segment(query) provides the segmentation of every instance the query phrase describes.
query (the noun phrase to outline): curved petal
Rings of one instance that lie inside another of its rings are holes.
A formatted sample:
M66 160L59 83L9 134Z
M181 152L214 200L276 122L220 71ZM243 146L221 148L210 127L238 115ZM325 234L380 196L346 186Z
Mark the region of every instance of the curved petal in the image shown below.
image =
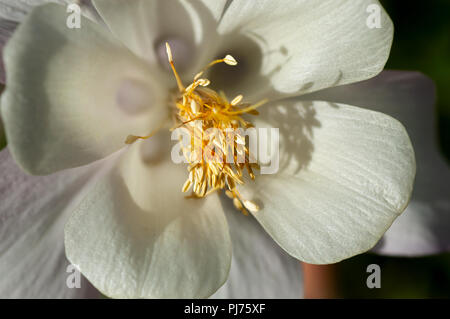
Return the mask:
M17 22L21 22L32 9L37 6L49 3L57 3L63 5L67 5L75 2L71 0L10 0L0 0L0 19L4 19ZM88 16L95 16L95 10L92 5L91 0L82 0L78 2L82 10L82 13Z
M210 296L224 283L228 275L231 259L231 246L226 219L217 197L213 196L200 200L185 198L181 192L181 188L187 176L186 166L173 164L170 160L168 152L162 151L170 146L170 138L162 137L158 135L143 143L137 142L128 151L122 161L120 168L98 183L76 210L66 225L65 232L66 251L68 259L101 291L110 297L129 298L202 298Z
M405 211L393 224L372 251L383 255L416 257L450 251L449 229L450 225L450 206L447 199L429 203L422 201L412 200Z
M258 68L253 67L254 73L244 82L231 76L230 80L241 83L239 87L247 89L242 93L253 96L270 88L275 89L274 95L298 95L330 87L359 81L373 77L382 70L388 58L393 36L393 26L390 19L378 1L370 0L353 1L341 0L326 0L320 1L296 0L284 1L282 6L277 1L268 0L254 1L234 0L225 13L218 29L219 33L225 36L230 34L230 41L224 41L225 49L232 48L236 50L235 57L247 64L254 64L255 59L260 59ZM238 39L237 34L245 35L247 45L239 43L234 44L234 38ZM251 42L258 44L261 53L257 54L247 46ZM372 19L380 17L380 27L371 28L377 21Z
M280 170L274 175L259 175L254 182L250 182L241 189L244 198L259 201L262 209L253 215L280 246L293 256L308 263L319 264L333 263L366 251L373 247L408 203L412 189L415 172L415 162L413 150L407 133L399 122L383 114L342 104L331 104L324 102L305 102L290 100L262 110L262 119L270 125L280 129Z
M334 88L315 93L305 98L326 100L360 106L388 114L400 121L405 127L410 137L415 151L417 164L417 172L412 197L410 203L401 217L397 219L374 250L381 254L410 256L431 254L450 250L450 200L449 196L450 182L450 170L449 166L439 152L436 135L435 102L435 88L433 82L425 76L417 72L393 71L384 71L379 76L367 81L351 85Z
M17 26L17 22L12 21L0 18L0 83L3 84L5 83L5 69L3 61L3 49L6 43L11 36L13 32Z
M174 84L167 58L165 47L165 41L169 42L173 50L174 60L177 67L184 74L188 75L190 81L195 73L214 56L207 47L214 47L219 37L215 37L218 20L221 16L227 0L205 1L196 1L174 0L170 1L160 0L151 1L139 0L122 1L118 0L94 0L95 5L100 14L111 30L121 41L140 57L153 63L163 65L162 78L172 85Z
M33 174L48 174L62 169L83 165L111 154L122 147L128 134L146 135L163 121L167 113L163 100L167 97L166 92L158 88L150 70L145 63L115 41L101 26L82 18L80 29L70 29L66 27L66 13L64 7L52 3L34 9L16 31L4 50L8 85L1 99L2 114L12 155L25 170ZM137 98L127 98L130 85L133 89L131 94Z
M71 274L67 272L68 261L65 256L64 249L63 230L65 221L82 195L88 190L88 183L99 168L98 164L91 166L66 171L43 177L36 177L25 175L14 162L9 152L7 148L0 153L0 268L3 274L0 278L0 298L91 298L101 296L83 277L78 288L69 289L66 282Z
M229 276L227 281L211 298L242 299L272 299L276 298L284 299L288 298L297 299L303 296L303 282L301 264L282 250L264 230L252 216L245 216L234 207L229 199L221 197L222 203L229 224L231 238L233 246L233 257Z
M26 16L31 11L33 7L51 2L66 4L73 3L73 0L35 0L31 2L27 0L0 0L0 83L5 83L5 72L3 62L3 48L17 26ZM79 2L82 14L96 21L100 21L98 14L92 4L90 0L83 0Z

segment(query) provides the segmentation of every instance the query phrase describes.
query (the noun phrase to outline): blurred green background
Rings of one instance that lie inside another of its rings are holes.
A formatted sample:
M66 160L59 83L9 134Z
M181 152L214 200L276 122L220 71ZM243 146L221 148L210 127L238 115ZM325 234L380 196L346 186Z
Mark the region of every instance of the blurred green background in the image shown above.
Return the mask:
M395 28L395 36L390 58L386 67L387 69L415 70L420 71L434 80L437 88L437 105L436 110L438 118L439 141L443 155L450 160L450 0L442 0L418 1L380 0L393 21ZM339 283L340 295L345 298L450 298L450 254L445 254L423 258L397 258L377 256L372 254L363 254L340 263L337 267ZM366 267L370 264L378 264L381 268L381 289L368 289L366 285Z
M436 110L438 118L439 141L443 155L450 159L450 7L450 0L432 0L428 1L418 0L403 1L397 0L380 0L394 22L395 28L395 36L390 58L386 67L387 69L415 70L420 71L434 80L437 87L437 106ZM423 258L400 258L384 257L371 254L363 254L345 261L337 265L340 295L345 298L427 298L431 297L444 298L450 297L450 254L445 254ZM382 271L381 289L368 289L366 285L366 267L370 264L379 264ZM0 150L6 142L0 125Z

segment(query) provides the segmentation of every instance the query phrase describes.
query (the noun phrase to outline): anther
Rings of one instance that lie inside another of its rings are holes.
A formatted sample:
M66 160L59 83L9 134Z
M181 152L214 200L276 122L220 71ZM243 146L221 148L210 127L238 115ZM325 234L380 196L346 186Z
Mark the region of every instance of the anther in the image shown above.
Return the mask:
M255 213L259 211L260 210L259 206L255 203L249 200L244 200L243 205L244 203L245 208L252 213Z
M236 60L235 60L233 56L229 55L226 55L226 56L223 60L227 65L234 66L238 64Z
M198 104L195 100L191 100L191 105L190 105L192 113L195 114L197 114L199 112L200 108Z
M233 200L233 203L235 207L239 210L242 210L243 208L242 204L239 199L235 197Z
M168 58L168 60L171 66L173 72L176 79L177 85L181 93L182 92L185 90L185 89L179 76L176 70L173 60L172 52L169 44L166 41L166 50Z
M169 62L172 63L173 61L173 57L171 49L169 44L166 41L166 50Z
M197 82L200 86L204 86L205 87L209 85L210 84L210 80L206 79L198 79Z
M237 96L232 100L230 104L233 106L236 106L237 105L242 101L243 97L242 95L239 95Z

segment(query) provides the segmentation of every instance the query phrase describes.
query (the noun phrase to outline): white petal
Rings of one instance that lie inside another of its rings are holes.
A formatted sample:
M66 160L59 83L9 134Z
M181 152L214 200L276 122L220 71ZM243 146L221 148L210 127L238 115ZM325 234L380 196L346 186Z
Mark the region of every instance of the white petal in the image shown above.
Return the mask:
M26 16L32 9L32 7L52 2L63 4L69 4L74 2L71 0L0 0L0 52L2 52L3 48L17 26ZM79 2L81 6L81 13L92 20L100 22L101 20L92 4L90 0L83 0ZM5 83L5 71L3 65L3 57L1 53L0 58L0 83Z
M384 71L378 76L365 82L324 90L305 97L309 99L318 99L355 105L386 113L400 121L405 127L411 139L416 156L417 170L412 198L403 215L394 222L393 226L389 229L375 250L380 253L392 255L424 255L450 250L450 199L449 195L450 183L450 168L440 153L436 135L437 131L435 113L435 88L433 82L425 76L416 72L392 71Z
M373 247L399 214L405 209L411 193L415 172L414 154L409 138L400 123L386 115L342 104L331 104L324 102L301 102L292 100L262 109L261 117L267 120L271 126L280 128L280 171L273 175L259 175L254 183L249 182L242 189L243 197L260 203L261 211L254 213L255 217L280 246L293 256L308 263L321 264L333 263L366 251Z
M72 0L0 0L0 19L4 19L17 22L21 22L32 9L37 6L49 3L57 3L63 5L67 5L75 2ZM90 0L82 0L78 1L82 9L82 13L88 16L94 16L95 11Z
M123 298L202 298L210 296L224 283L228 275L231 259L231 246L226 219L217 196L211 196L200 200L184 198L181 188L188 174L185 165L173 165L166 150L170 144L170 139L158 135L143 143L137 142L131 147L123 159L121 167L98 184L83 201L66 225L65 232L66 252L69 260L101 291L108 296ZM163 155L158 157L147 156L148 149ZM156 144L149 146L145 143Z
M1 110L12 155L23 168L32 174L47 174L62 169L83 165L104 157L123 147L128 134L145 135L160 125L166 114L166 108L162 101L166 98L167 92L160 89L152 77L151 69L141 60L115 41L101 26L82 17L80 29L70 29L66 27L66 12L63 6L49 4L34 9L16 31L4 50L8 86L2 97ZM121 99L117 96L128 82L139 83L141 95L136 101L148 101L147 107L138 106L140 113L136 114L136 107L130 107L134 110L129 114L130 105L121 105Z
M317 1L297 0L283 1L283 5L271 0L252 1L234 0L229 7L220 23L218 32L226 37L223 50L234 49L237 60L251 66L252 75L244 79L233 79L241 88L246 87L244 94L252 96L271 88L275 89L277 95L298 95L334 86L368 79L380 72L387 61L393 36L393 26L390 19L378 1L370 0L351 1L345 0L329 0ZM366 23L372 17L368 10L373 10L375 4L380 14L380 28L369 28ZM240 39L239 35L245 36L247 41ZM259 51L250 49L256 45Z
M450 220L450 206L447 199L435 202L429 202L423 200L412 200L403 214L396 220L373 250L376 253L384 255L401 256L406 256L410 257L423 256L450 251L450 240L449 236Z
M68 261L65 257L63 231L65 221L82 195L88 190L88 183L99 169L99 165L74 169L43 177L33 177L24 174L11 158L9 151L5 149L0 154L0 268L3 274L0 278L0 298L78 298L97 297L101 295L82 277L80 288L69 289L66 283L69 276L74 274L67 272Z
M51 0L0 0L0 18L10 20L10 21L21 22L32 9L35 5L36 6L52 2L63 4L65 2L62 0L58 1L58 0L51 1Z
M12 21L3 19L0 18L0 83L3 84L5 83L5 70L3 60L3 49L6 43L11 36L13 32L17 26L17 22Z
M230 231L233 247L233 257L229 276L227 281L211 298L251 298L259 299L290 298L297 299L303 296L303 284L301 266L299 262L282 250L264 230L252 216L245 216L233 207L231 199L221 198L222 202L230 227Z
M216 31L218 22L223 13L227 0L204 1L206 0L195 1L175 0L170 1L160 0L151 1L141 0L128 1L114 0L94 0L94 4L104 20L115 35L136 54L152 63L161 65L161 80L166 81L169 85L174 86L174 82L168 62L165 47L165 42L169 43L173 50L175 64L182 77L191 82L192 76L208 63L214 56L214 49L220 41Z

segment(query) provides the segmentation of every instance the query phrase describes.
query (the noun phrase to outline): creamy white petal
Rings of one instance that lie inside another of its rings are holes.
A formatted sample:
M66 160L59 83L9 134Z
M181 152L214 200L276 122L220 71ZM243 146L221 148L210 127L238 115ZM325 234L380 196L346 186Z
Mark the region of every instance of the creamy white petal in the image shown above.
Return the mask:
M51 2L66 5L73 3L73 0L0 0L0 52L2 52L4 46L17 26L19 22L21 22L32 9L33 7ZM92 20L100 22L101 20L90 0L82 0L78 3L81 5L81 13ZM0 83L5 83L5 71L3 65L3 56L0 55L1 62L0 65Z
M186 74L190 80L197 71L213 57L213 53L207 50L208 47L214 47L219 40L216 34L217 21L221 16L227 0L210 1L160 0L151 1L141 0L122 1L118 0L94 0L94 4L102 17L114 34L135 53L150 62L161 66L161 79L167 81L168 85L175 86L170 70L165 49L166 40L172 46L175 63L182 76Z
M68 261L65 256L63 231L65 221L82 195L88 190L89 183L95 176L99 168L98 163L92 166L74 169L43 177L35 177L24 174L11 157L7 148L0 152L0 268L2 272L0 279L0 298L93 298L101 295L81 276L80 288L69 289L66 283L69 276L74 274L67 272Z
M242 298L261 299L288 298L297 299L303 297L303 282L301 266L299 261L290 256L278 246L251 215L245 216L233 207L231 199L220 197L230 226L230 231L233 247L233 255L230 273L227 281L211 298Z
M413 194L410 203L403 214L397 219L376 247L375 251L382 254L411 256L431 254L450 250L450 199L449 195L450 185L450 170L449 166L440 153L437 141L437 131L435 113L435 88L433 82L425 76L417 72L393 71L384 71L378 76L365 82L324 90L305 97L309 99L318 99L360 106L388 114L401 122L405 127L411 139L416 156L417 168Z
M62 4L66 4L70 1L58 0L0 0L0 18L18 22L21 22L32 9L36 6L41 5L52 2Z
M252 96L267 95L267 89L275 89L274 95L298 95L330 87L359 81L373 77L383 69L389 55L393 34L392 22L378 1L370 0L351 1L345 0L326 0L320 1L298 0L283 1L283 4L270 0L251 1L241 0L233 0L222 18L218 30L224 37L222 50L231 50L249 71L248 75L237 78L230 75L229 82L235 82L237 89L246 89L242 93ZM380 28L369 28L366 20L372 21L372 10L378 10L380 18ZM259 46L259 52L254 48Z
M141 60L120 44L101 26L82 17L80 29L67 29L65 7L54 4L48 4L34 9L20 25L7 45L4 51L8 85L1 99L2 114L12 155L25 170L34 174L47 174L62 169L83 165L104 157L123 147L128 134L145 135L160 125L166 115L167 109L162 101L166 98L167 92L159 88L150 68ZM138 99L123 100L119 96L131 81L137 88L140 93ZM131 107L127 101L135 101L139 110L127 111Z
M32 9L37 6L49 3L57 3L63 5L68 5L76 2L72 0L0 0L0 19L4 19L17 22L21 22ZM82 13L90 17L95 17L95 10L90 0L82 0L78 2L82 10Z
M450 206L447 199L436 202L428 203L425 201L412 200L405 211L393 224L372 251L376 253L384 255L413 257L430 255L450 251L450 240L449 236L450 222ZM443 176L447 173L443 171Z
M177 165L172 163L167 149L170 145L170 137L157 135L148 141L135 143L127 152L119 169L97 184L76 210L66 225L65 232L66 253L69 260L101 291L107 296L122 298L203 298L211 295L226 281L231 261L231 244L226 220L217 196L210 196L204 200L186 199L180 189L188 175L184 164Z
M0 49L1 53L0 60L0 83L5 83L5 73L3 61L3 48L17 26L19 22L23 20L28 12L32 9L33 5L38 5L43 4L49 2L48 0L38 0L30 2L31 1L17 0L0 0Z
M308 263L321 264L333 263L366 251L373 247L396 218L406 207L411 193L415 172L415 162L413 150L407 133L399 122L383 114L342 104L332 104L324 102L303 102L292 100L262 108L261 118L269 122L264 126L280 127L280 169L275 175L259 175L254 183L249 182L242 189L243 197L258 202L262 209L253 215L281 247L293 256Z
M3 60L3 49L6 43L11 36L13 32L17 26L17 22L12 21L0 18L0 83L3 84L5 83L5 70Z

